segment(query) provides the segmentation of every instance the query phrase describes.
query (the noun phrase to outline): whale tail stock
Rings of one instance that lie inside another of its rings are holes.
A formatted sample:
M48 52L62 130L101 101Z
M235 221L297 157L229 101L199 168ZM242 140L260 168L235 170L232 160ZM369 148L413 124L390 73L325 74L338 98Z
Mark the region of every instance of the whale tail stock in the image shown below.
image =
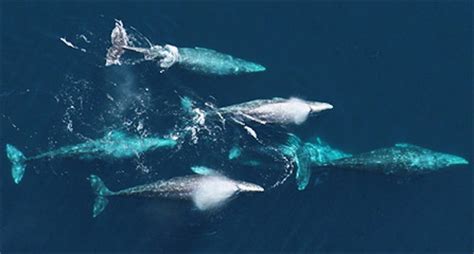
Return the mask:
M93 190L96 195L93 206L93 210L92 210L94 218L98 216L106 207L109 201L108 202L107 196L113 195L114 193L107 188L104 183L98 176L94 175L90 175L89 179L91 186Z
M12 165L11 170L12 177L15 183L19 184L23 177L26 167L26 158L22 152L15 147L7 143L6 148L6 154Z

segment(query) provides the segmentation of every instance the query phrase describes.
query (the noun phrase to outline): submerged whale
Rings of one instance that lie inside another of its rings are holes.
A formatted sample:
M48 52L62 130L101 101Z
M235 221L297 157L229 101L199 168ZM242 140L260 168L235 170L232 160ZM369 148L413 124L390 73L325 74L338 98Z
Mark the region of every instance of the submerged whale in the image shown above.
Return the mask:
M263 192L264 188L256 184L240 181L230 179L221 175L207 173L200 175L191 175L179 177L175 177L165 181L158 181L153 183L136 186L116 191L109 190L98 176L91 175L89 179L94 192L97 196L95 199L93 207L93 217L97 216L104 210L108 203L108 197L113 196L128 196L156 198L191 200L198 209L202 210L206 210L214 208L220 205L227 200L243 192Z
M267 70L264 66L209 49L199 47L189 48L179 48L175 46L167 44L163 46L151 44L149 48L132 46L126 31L121 21L116 20L115 27L112 31L111 36L112 46L108 49L106 59L106 66L117 64L121 64L120 58L127 50L143 54L145 60L152 61L157 61L162 69L167 69L176 64L185 69L198 73L214 75L235 75L244 73L259 72Z
M169 148L173 147L177 144L176 140L167 138L151 137L142 138L137 136L131 136L119 131L111 131L102 138L88 141L79 144L66 146L53 150L29 157L24 156L22 152L10 144L6 144L6 152L8 157L12 164L11 172L14 182L18 184L22 180L26 167L26 162L44 158L69 157L78 156L83 159L104 158L124 158L137 156L145 152L155 150L159 148Z
M288 134L288 137L285 143L275 146L265 146L258 149L256 154L252 149L246 148L244 149L238 146L233 146L228 153L228 160L236 162L242 165L254 167L266 167L269 158L274 158L275 152L281 154L295 171L295 177L298 190L304 190L309 183L313 167L322 166L331 161L351 156L351 154L342 151L331 146L318 137L312 142L303 142L300 138L293 134Z
M290 124L301 124L307 120L308 116L326 110L334 108L331 104L323 102L307 101L297 98L292 98L286 99L277 97L270 99L260 99L238 104L220 108L217 110L223 115L232 115L236 120L241 121L249 120L263 124L281 124L285 125Z
M280 146L280 150L294 162L296 170L296 174L295 176L298 190L304 190L308 185L312 173L311 168L313 167L326 165L332 161L353 156L350 154L334 148L320 138L318 137L315 142L302 142L299 137L291 133L286 144Z
M307 187L312 173L312 169L328 169L332 168L337 169L365 171L390 175L421 175L431 173L451 166L468 164L468 161L461 157L455 155L437 152L418 146L410 144L402 143L397 144L391 147L378 149L365 153L354 155L333 148L318 138L316 143L302 142L295 136L290 136L289 141L281 148L284 153L294 160L296 170L296 179L299 191Z
M465 159L455 155L438 152L415 145L403 143L398 143L391 147L378 149L369 152L356 155L349 157L331 161L325 164L325 166L346 169L366 171L391 175L421 175L431 173L447 167L458 165L464 165L470 163Z

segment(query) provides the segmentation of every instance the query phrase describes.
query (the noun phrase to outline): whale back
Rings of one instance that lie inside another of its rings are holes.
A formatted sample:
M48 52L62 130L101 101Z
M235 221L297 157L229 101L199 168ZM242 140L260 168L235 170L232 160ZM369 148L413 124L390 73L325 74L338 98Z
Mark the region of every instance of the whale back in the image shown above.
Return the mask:
M464 159L454 155L437 152L419 146L403 143L398 143L392 147L377 149L369 152L356 155L352 157L340 159L332 162L328 165L345 169L353 169L365 171L370 171L387 174L408 175L417 175L430 173L449 166L469 163Z

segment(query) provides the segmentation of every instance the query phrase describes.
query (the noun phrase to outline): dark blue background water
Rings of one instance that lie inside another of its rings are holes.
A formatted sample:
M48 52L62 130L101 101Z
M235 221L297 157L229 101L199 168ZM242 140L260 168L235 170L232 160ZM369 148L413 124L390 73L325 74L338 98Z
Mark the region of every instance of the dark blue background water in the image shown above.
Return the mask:
M103 81L122 72L120 68L103 68L103 54L115 17L136 28L154 42L211 48L263 64L268 68L266 72L253 75L216 78L193 75L177 69L159 75L151 64L127 69L138 77L133 89L148 88L157 105L166 100L164 91L172 91L174 87L187 87L203 98L213 97L220 106L260 98L299 96L304 98L331 102L336 107L331 111L290 130L305 138L320 136L336 147L354 153L391 145L397 142L407 142L462 156L472 162L472 4L468 2L439 3L421 2L294 3L238 2L222 4L215 2L174 3L120 3L111 1L98 4L87 2L73 4L1 2L1 129L0 144L13 143L29 155L79 140L65 130L64 118L65 106L54 98L73 83L64 81L67 74L91 83L79 131L90 137L100 137L100 132L113 120L97 121L103 95L113 88ZM255 251L275 252L392 251L472 251L472 166L460 167L419 178L401 181L385 176L344 172L331 174L321 185L310 184L306 191L298 192L293 179L265 194L238 198L219 211L211 214L201 214L180 203L157 200L112 200L105 213L94 220L91 216L92 192L86 178L91 172L110 176L113 169L120 168L126 172L128 162L83 161L74 159L32 162L21 185L13 185L6 156L0 156L1 225L0 251L159 251L164 252ZM84 31L94 31L93 37L104 39L99 44L96 40L97 54L85 54L67 47L58 38L65 36L69 38ZM158 166L166 175L185 174L187 166L171 158ZM111 182L111 188L126 187L125 183ZM163 130L159 121L152 129Z

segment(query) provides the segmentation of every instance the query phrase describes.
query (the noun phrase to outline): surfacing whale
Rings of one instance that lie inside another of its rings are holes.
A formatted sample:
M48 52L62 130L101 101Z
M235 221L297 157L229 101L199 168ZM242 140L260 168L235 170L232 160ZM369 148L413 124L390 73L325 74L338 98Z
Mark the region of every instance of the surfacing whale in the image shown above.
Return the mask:
M106 158L125 158L137 156L145 152L155 150L159 148L171 148L178 144L176 140L168 138L152 137L144 137L132 136L120 131L110 131L102 138L95 140L90 140L79 144L66 146L29 157L24 156L22 152L10 144L6 144L6 152L8 157L12 164L11 172L14 182L18 184L22 180L26 167L26 162L44 158L69 157L78 156L83 159Z
M352 170L368 171L376 173L381 173L389 175L421 175L435 172L441 169L457 165L465 165L469 163L466 159L455 155L438 152L415 145L403 143L399 143L391 147L378 149L365 153L358 154L354 156L328 162L326 166Z
M305 122L310 115L326 110L334 108L331 104L323 102L307 101L297 98L292 98L286 99L277 97L272 99L260 99L238 104L220 108L217 110L223 115L230 115L239 121L244 121L248 120L263 124L280 124L284 125L291 124L295 124L299 125Z
M128 196L154 198L176 199L187 200L191 200L198 209L203 210L213 209L219 206L227 200L243 192L263 192L264 188L255 184L242 181L233 180L221 175L215 174L207 174L199 175L190 175L179 177L175 177L165 181L158 181L153 183L136 186L117 191L113 191L109 190L98 176L91 175L89 179L94 192L97 196L95 199L93 207L93 217L97 216L104 210L108 203L108 197L113 196Z
M134 47L121 21L116 20L115 27L112 31L111 36L111 40L112 46L108 49L106 57L106 66L117 64L121 64L120 57L127 51L132 51L138 53L143 54L144 60L151 61L157 61L163 70L167 69L176 64L183 68L193 72L212 75L236 75L244 73L261 72L267 70L264 66L209 49L199 47L189 48L179 48L175 46L167 44L163 46L157 45L152 45L148 48L144 47Z

